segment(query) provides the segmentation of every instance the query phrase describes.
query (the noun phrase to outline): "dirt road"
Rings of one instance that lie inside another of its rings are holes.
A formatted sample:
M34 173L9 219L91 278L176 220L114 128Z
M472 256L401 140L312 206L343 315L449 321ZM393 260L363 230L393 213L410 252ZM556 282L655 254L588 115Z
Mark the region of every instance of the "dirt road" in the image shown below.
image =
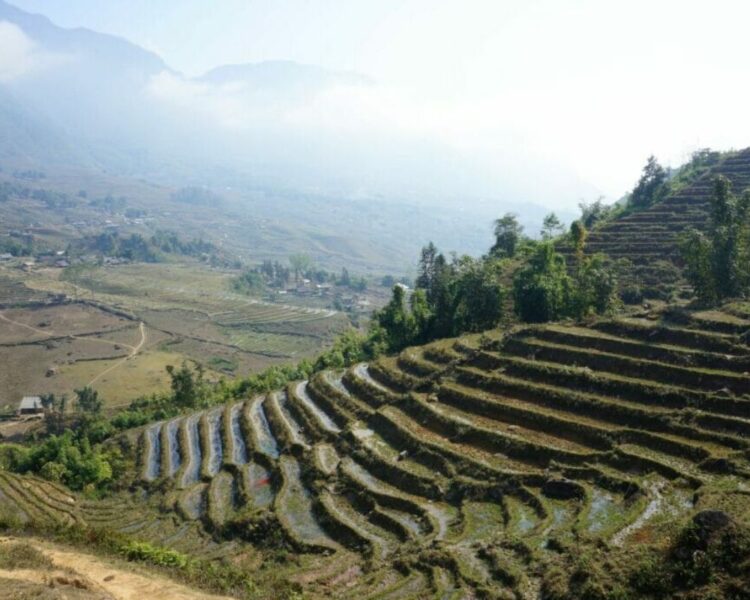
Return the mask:
M142 321L138 324L141 337L140 341L134 346L121 342L115 342L90 336L69 335L70 338L96 342L129 349L129 354L125 357L96 375L92 380L87 383L87 386L91 386L102 377L134 357L140 352L147 340L147 335L145 325ZM51 329L44 330L10 319L0 311L0 320L41 335L47 338L59 336Z
M148 573L136 565L125 563L121 566L97 557L35 539L17 539L0 537L0 553L4 544L20 541L31 545L51 559L57 569L74 571L90 590L100 592L106 597L115 600L231 600L226 596L217 596L194 590L160 575ZM43 572L25 569L4 571L0 574L6 578L37 582L47 581L53 570Z
M136 346L128 346L131 350L130 354L126 357L107 368L94 377L87 385L90 387L103 376L124 364L126 362L136 356L140 351L146 342L147 336L144 322L140 322L139 327L141 338Z

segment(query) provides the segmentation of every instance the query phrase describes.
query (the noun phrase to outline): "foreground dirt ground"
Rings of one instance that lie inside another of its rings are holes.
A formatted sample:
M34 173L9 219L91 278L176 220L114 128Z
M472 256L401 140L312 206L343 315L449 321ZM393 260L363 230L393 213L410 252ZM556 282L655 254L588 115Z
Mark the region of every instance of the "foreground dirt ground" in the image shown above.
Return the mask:
M128 563L118 563L32 538L0 537L0 553L5 545L20 542L30 545L50 559L55 566L51 569L0 569L0 599L41 598L47 599L154 600L229 600L228 597L211 595L191 589L162 576L148 572Z

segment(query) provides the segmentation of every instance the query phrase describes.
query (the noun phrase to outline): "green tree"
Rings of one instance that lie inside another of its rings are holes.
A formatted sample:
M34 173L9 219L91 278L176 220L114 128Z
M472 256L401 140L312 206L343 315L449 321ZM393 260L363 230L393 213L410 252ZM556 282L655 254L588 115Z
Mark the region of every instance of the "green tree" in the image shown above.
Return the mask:
M427 246L423 247L421 251L418 267L418 275L415 284L416 288L425 290L428 297L432 297L438 263L445 260L439 261L438 257L441 256L433 243L429 242Z
M42 403L46 410L44 418L46 434L51 435L61 434L64 430L65 426L65 416L67 404L67 397L64 393L60 398L51 393L41 397Z
M495 242L490 251L491 255L498 258L511 258L515 255L518 245L522 237L523 228L518 222L516 215L507 212L505 215L494 222L494 228Z
M243 273L232 280L232 286L235 291L246 294L250 294L259 292L263 290L265 286L262 274L255 270L248 270Z
M351 278L349 273L346 268L342 268L341 275L338 282L338 285L348 287L351 285Z
M727 298L746 296L750 291L750 190L739 197L732 193L730 181L722 175L714 179L714 192L711 199L711 212L706 234L693 229L683 237L681 245L682 255L686 265L686 275L693 286L699 298L707 302L717 302Z
M415 339L412 343L425 343L431 339L431 329L434 315L428 301L425 290L416 289L410 299L410 306L413 323Z
M12 470L22 473L32 472L53 481L61 482L75 490L89 490L93 493L107 488L122 473L124 465L122 458L118 450L105 450L100 446L92 446L87 437L79 435L67 429L62 435L52 435L43 442L32 447L27 453L18 456L15 463L11 466Z
M706 234L695 229L690 229L683 237L680 245L681 255L685 263L685 273L687 280L691 283L698 298L707 303L715 302L719 297L716 278L713 271L712 258L713 249L711 241Z
M571 223L570 232L571 241L575 250L578 265L580 266L583 262L585 246L588 233L582 220L578 220Z
M49 393L45 394L41 394L40 398L42 406L45 410L51 410L55 407L56 403L56 398L54 393Z
M486 260L478 260L468 257L464 257L456 263L456 276L453 283L453 305L452 309L453 325L452 335L458 335L465 332L478 332L497 326L503 314L503 305L505 297L505 293L499 282L502 266L500 261L490 259Z
M568 274L564 258L554 250L552 242L544 242L539 245L529 260L528 264L516 274L513 284L513 292L515 309L519 317L526 322L545 322L559 319L567 315L569 310L572 281Z
M584 227L590 230L596 223L607 220L612 215L612 208L604 204L604 197L600 196L597 200L590 202L583 201L579 203L579 208L581 211L581 215L580 220Z
M601 253L583 260L576 274L575 285L571 291L569 315L581 318L591 313L604 314L610 311L618 304L618 280L615 271L607 266L605 257Z
M180 368L176 369L171 365L166 366L166 370L170 377L173 400L176 405L180 407L189 408L195 407L203 400L205 393L205 386L203 369L202 365L198 364L195 370L191 369L186 362L183 362Z
M97 415L101 412L102 402L98 395L98 392L89 386L75 390L76 398L76 406L77 410L90 415Z
M648 158L647 163L644 167L640 179L631 193L630 198L630 204L635 207L640 208L645 208L650 206L662 199L667 192L667 172L658 162L653 155Z
M312 259L306 254L300 253L298 254L294 254L289 257L289 262L295 278L295 283L299 283L300 276L312 267Z
M553 211L544 217L541 232L542 240L550 240L559 235L564 231L564 226L555 213Z
M397 284L393 289L391 301L373 317L377 324L385 332L385 342L389 350L394 351L400 350L413 342L417 336L417 332L413 316L407 309L405 298L405 289Z

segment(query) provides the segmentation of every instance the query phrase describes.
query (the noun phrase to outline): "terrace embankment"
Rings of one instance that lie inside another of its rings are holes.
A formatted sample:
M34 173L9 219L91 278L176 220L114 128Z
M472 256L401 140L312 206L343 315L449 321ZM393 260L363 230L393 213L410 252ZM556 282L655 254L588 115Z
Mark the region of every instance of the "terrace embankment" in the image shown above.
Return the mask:
M532 326L435 343L340 372L326 371L276 392L147 426L140 434L139 494L160 507L157 513L134 511L130 501L85 502L39 491L45 482L0 474L0 490L17 508L18 518L105 523L127 533L205 557L237 555L243 549L282 545L302 556L318 556L295 574L310 594L346 597L359 593L399 597L510 593L524 598L538 587L537 567L569 542L619 548L648 538L661 520L687 517L706 502L705 488L747 488L750 422L750 348L742 340L750 321L719 311L691 313L668 311L662 319L618 318L585 326L561 325ZM349 588L335 586L346 578Z
M347 564L362 559L378 574L367 584L358 579L352 590L393 590L393 594L503 590L521 594L535 586L533 565L565 539L624 546L644 536L662 520L688 516L707 484L747 485L750 420L750 349L741 339L750 322L726 312L667 312L661 320L622 317L587 326L555 325L520 327L509 332L442 341L340 372L327 371L275 393L161 425L196 432L193 436L161 435L159 451L153 428L142 433L143 485L150 490L175 488L170 498L204 530L219 531L238 514L272 510L285 543L298 551L344 557ZM180 479L172 464L203 465L194 477ZM170 456L167 467L153 464Z
M720 175L728 178L735 193L741 193L750 186L750 148L730 154L692 183L670 194L661 201L643 210L632 212L592 230L586 242L586 252L590 254L601 252L615 260L626 259L630 264L626 282L641 285L644 290L664 297L681 286L681 274L673 267L682 265L679 254L679 238L690 228L703 229L707 224L714 179ZM570 246L560 246L560 250L572 258L573 252Z

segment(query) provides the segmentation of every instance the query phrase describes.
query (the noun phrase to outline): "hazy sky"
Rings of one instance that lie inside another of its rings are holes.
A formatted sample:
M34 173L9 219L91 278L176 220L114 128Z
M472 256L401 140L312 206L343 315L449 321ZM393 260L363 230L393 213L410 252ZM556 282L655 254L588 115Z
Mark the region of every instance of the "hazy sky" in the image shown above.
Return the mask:
M678 164L694 149L708 145L720 149L750 146L750 65L746 35L750 18L750 2L706 0L559 0L555 1L467 0L50 0L10 0L22 9L43 13L63 27L82 26L123 36L160 54L170 66L192 76L221 64L284 59L361 72L374 78L386 90L372 103L379 116L397 126L431 133L459 146L486 153L516 147L571 168L613 200L633 184L648 153L654 153L666 163Z

